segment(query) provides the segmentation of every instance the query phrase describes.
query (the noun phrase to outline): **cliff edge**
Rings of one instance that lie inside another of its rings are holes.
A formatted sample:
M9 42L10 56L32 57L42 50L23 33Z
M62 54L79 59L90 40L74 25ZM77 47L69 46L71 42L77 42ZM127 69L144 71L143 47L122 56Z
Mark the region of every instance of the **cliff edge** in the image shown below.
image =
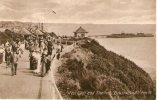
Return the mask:
M151 78L148 73L146 73L143 69L139 67L133 62L126 58L111 51L107 50L96 41L91 39L84 39L72 51L65 54L61 57L62 64L58 68L58 69L57 73L59 77L56 80L57 86L63 97L63 98L82 99L84 98L89 99L93 98L94 99L145 99L154 100L155 98L155 86Z

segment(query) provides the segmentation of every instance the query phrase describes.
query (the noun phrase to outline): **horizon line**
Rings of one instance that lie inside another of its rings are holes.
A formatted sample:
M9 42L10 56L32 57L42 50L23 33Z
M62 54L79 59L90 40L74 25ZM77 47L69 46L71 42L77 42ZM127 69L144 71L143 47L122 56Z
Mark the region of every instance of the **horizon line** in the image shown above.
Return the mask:
M86 22L87 23L77 22L74 23L70 22L44 22L30 21L25 21L11 20L0 20L0 22L15 22L28 23L32 23L36 24L40 23L49 24L92 24L99 25L112 24L137 24L142 25L149 24L147 25L151 24L156 25L156 23L92 23L88 22L90 23Z

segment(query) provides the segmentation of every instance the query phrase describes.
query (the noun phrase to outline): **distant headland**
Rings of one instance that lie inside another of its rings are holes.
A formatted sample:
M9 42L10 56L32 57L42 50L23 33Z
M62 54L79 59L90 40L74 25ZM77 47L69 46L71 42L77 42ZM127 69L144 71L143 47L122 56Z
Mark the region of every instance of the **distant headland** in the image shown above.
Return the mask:
M154 37L154 35L152 34L138 33L137 34L131 33L122 33L120 34L114 34L108 35L105 37L110 38L129 38L142 37Z

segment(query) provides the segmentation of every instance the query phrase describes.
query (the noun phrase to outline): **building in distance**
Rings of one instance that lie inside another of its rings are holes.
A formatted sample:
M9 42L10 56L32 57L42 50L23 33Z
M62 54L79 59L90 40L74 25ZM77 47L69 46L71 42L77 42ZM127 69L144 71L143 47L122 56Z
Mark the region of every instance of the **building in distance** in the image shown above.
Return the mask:
M80 26L74 33L74 37L77 38L82 38L86 37L88 32L86 30Z

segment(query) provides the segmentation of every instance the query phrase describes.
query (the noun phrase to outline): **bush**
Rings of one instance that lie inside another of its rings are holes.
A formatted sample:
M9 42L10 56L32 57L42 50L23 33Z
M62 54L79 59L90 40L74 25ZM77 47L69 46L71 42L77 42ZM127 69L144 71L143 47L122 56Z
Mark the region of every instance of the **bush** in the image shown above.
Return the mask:
M155 96L154 85L152 80L148 74L134 63L131 61L120 55L118 55L112 52L107 50L94 40L87 40L89 39L85 40L83 44L79 44L81 48L80 49L87 53L92 51L92 55L88 55L83 58L78 60L77 58L72 55L76 53L79 57L79 52L83 52L78 50L67 53L61 57L64 59L67 59L63 62L62 66L59 67L58 72L59 73L61 77L61 81L58 81L57 86L60 87L59 89L64 97L71 98L79 99L84 98L89 98L89 99L93 98L102 99L106 98L110 99L112 97L107 93L110 91L112 96L115 97L118 95L119 97L124 99L129 98L135 98L142 99L145 95L146 97L147 99L156 97ZM125 93L130 92L134 92L137 91L143 91L138 94L132 95L134 94L126 94ZM149 91L153 92L151 94L146 95L140 93L144 92L148 92ZM98 91L102 91L106 93L108 94L99 94L95 93ZM119 93L117 92L124 93L124 94L119 94L115 95L114 92ZM92 94L88 95L87 92L92 92L95 94ZM75 94L68 94L68 92L75 92ZM83 59L87 59L88 57L88 62Z

